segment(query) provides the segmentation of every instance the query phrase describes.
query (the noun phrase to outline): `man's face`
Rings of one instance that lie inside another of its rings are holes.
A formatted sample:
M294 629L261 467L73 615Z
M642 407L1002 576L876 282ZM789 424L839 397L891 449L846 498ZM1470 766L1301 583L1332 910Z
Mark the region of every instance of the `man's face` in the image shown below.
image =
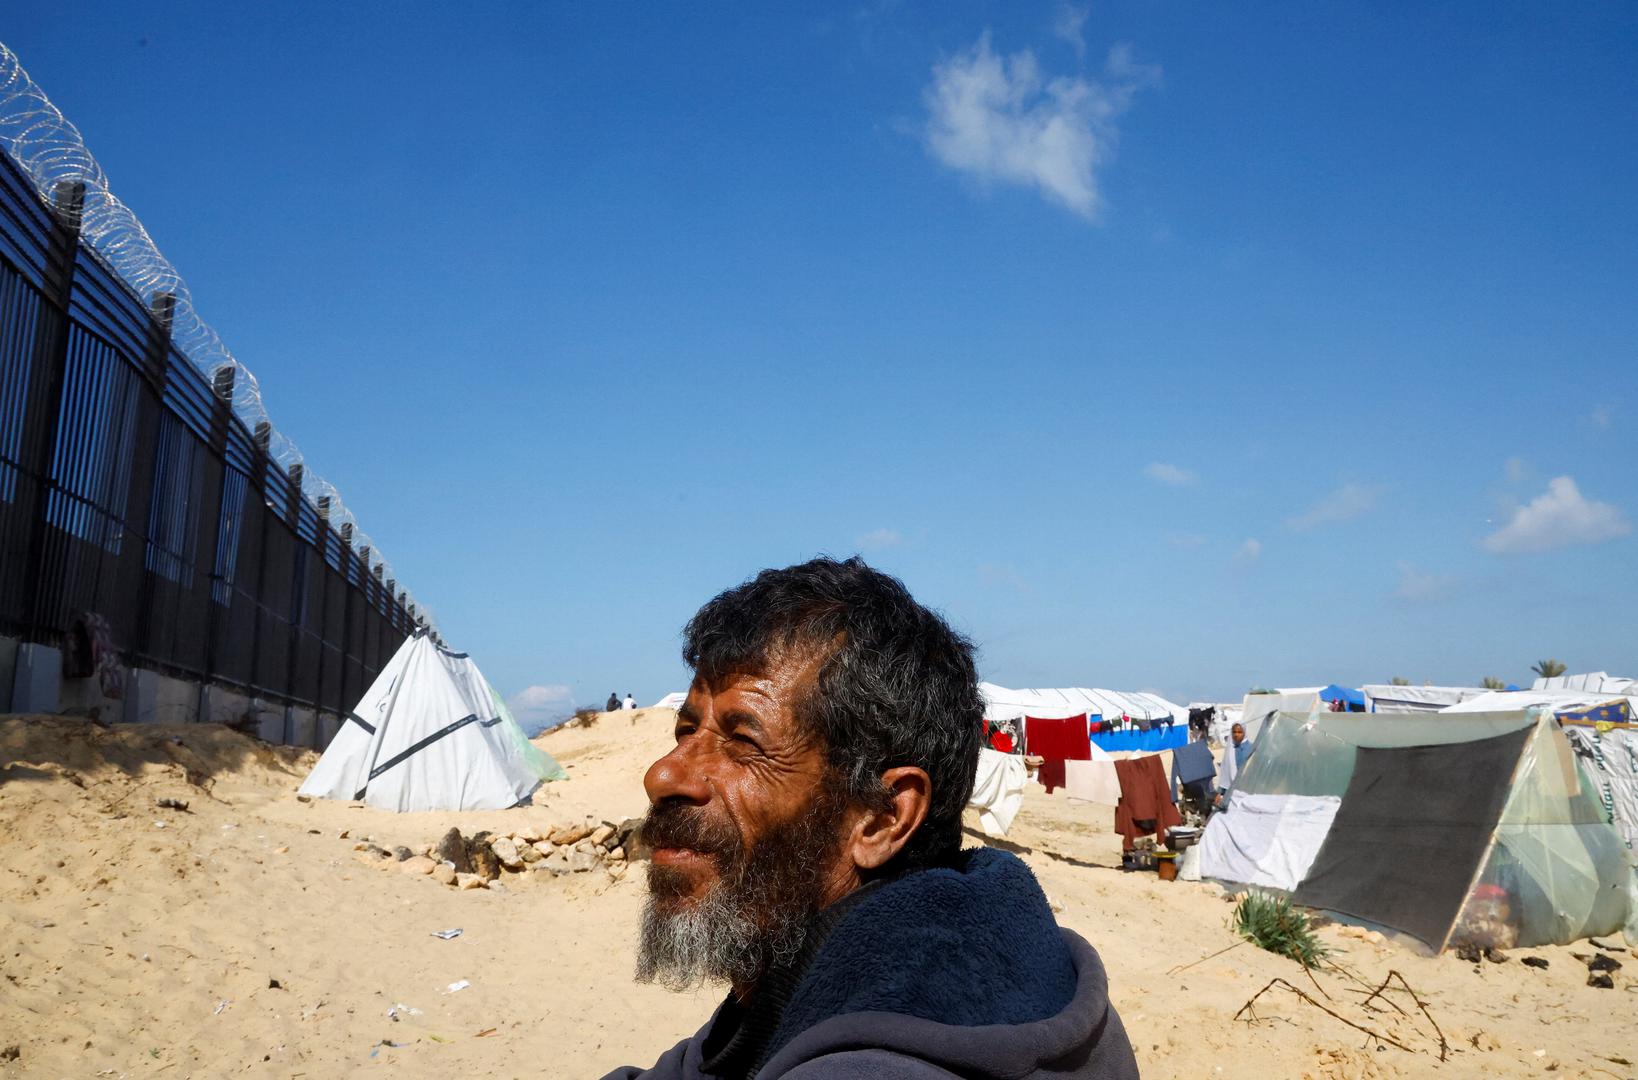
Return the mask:
M788 950L810 916L857 885L852 866L839 857L845 810L827 789L824 751L804 735L793 713L796 705L813 686L819 663L792 657L770 662L760 674L730 674L711 684L697 677L678 716L675 747L650 767L643 781L652 807L642 832L653 850L639 974L681 986L698 978L753 979L771 953Z
M1238 724L1234 724L1231 729L1231 734L1234 745L1238 746L1244 741L1245 735L1245 731L1242 725Z

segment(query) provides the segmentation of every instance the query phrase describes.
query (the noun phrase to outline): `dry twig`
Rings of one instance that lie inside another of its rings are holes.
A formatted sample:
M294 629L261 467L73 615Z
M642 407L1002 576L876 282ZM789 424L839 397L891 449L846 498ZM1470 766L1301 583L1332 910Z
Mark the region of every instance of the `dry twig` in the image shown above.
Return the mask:
M1250 998L1235 1015L1233 1019L1239 1019L1247 1012L1251 1013L1248 1023L1258 1020L1253 1005L1263 994L1276 987L1283 988L1351 1028L1361 1032L1381 1043L1392 1045L1407 1052L1415 1052L1412 1048L1393 1038L1356 1023L1339 1014L1282 978L1276 977Z

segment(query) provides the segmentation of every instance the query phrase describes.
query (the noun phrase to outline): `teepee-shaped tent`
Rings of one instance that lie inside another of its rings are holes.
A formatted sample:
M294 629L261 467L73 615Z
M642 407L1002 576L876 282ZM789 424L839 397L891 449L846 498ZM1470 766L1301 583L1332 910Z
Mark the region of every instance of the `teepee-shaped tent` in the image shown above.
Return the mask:
M566 777L558 763L527 740L504 704L467 654L448 651L423 631L408 638L371 685L299 790L310 796L364 801L373 806L398 811L505 809L530 796L542 781Z

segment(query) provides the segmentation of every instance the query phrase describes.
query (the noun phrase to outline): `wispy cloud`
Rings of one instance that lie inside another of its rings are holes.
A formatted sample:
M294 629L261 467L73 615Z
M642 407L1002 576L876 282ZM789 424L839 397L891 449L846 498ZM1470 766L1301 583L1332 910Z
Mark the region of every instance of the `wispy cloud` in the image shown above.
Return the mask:
M509 697L506 704L525 733L531 735L572 715L575 709L575 702L570 688L564 684L542 684L530 686Z
M1597 544L1630 534L1632 526L1620 509L1612 504L1585 499L1572 477L1562 476L1549 481L1547 491L1516 510L1504 526L1480 541L1485 549L1498 554L1521 554L1542 552L1570 546Z
M1396 600L1406 603L1430 603L1447 598L1455 591L1456 579L1420 571L1410 563L1401 561L1398 565L1399 579L1393 595Z
M1287 519L1286 526L1291 530L1301 532L1310 531L1325 525L1341 523L1361 517L1374 508L1386 490L1385 485L1374 485L1347 483L1332 491L1300 514Z
M1248 538L1243 541L1234 554L1234 561L1244 564L1254 563L1260 559L1263 547L1262 542L1254 538Z
M1078 57L1084 56L1086 48L1085 35L1085 26L1090 13L1090 7L1086 5L1078 5L1060 0L1054 15L1051 28L1053 35L1071 46Z
M1593 426L1602 429L1610 428L1612 422L1614 407L1609 404L1600 404L1593 409L1589 418Z
M898 530L890 528L878 528L856 538L856 546L861 552L876 551L899 546L904 542L902 534Z
M995 53L987 30L972 48L933 67L933 80L923 93L928 115L924 136L928 151L942 164L985 183L1013 184L1038 189L1043 195L1089 221L1096 218L1102 205L1096 173L1107 161L1117 138L1116 120L1127 110L1136 92L1160 80L1160 68L1136 62L1128 45L1110 49L1101 79L1044 76L1034 53L1027 49L1005 57Z
M985 564L978 567L979 576L987 584L1008 588L1021 594L1027 594L1033 591L1032 587L1011 564Z
M1164 485L1177 487L1193 485L1198 478L1194 472L1171 464L1154 462L1145 466L1142 471L1144 476Z

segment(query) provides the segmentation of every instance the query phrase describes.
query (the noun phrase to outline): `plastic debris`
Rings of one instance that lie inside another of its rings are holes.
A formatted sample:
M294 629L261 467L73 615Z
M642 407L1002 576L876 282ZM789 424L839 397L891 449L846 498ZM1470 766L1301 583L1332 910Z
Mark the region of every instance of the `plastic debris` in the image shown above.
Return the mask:
M449 940L459 936L463 933L463 928L452 928L444 930L432 932L431 936L439 938L443 940Z
M163 829L167 827L167 822L163 820L157 820L153 823L156 828Z
M422 1015L423 1011L417 1008L411 1007L403 1003L395 1003L387 1012L388 1018L395 1022L399 1021L400 1017Z
M451 994L458 992L467 988L471 985L469 980L463 979L449 984L444 993Z
M224 999L219 1001L217 1005L213 1011L213 1015L218 1015L231 1005L231 1001Z

